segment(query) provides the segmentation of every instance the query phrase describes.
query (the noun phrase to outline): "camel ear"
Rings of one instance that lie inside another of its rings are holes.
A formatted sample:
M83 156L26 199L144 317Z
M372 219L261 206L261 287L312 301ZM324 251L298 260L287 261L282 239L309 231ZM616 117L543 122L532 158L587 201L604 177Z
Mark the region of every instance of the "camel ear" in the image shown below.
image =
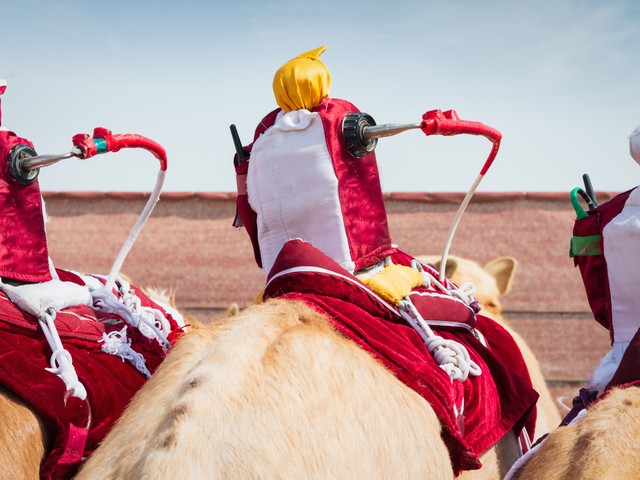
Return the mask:
M511 288L517 267L518 261L513 257L505 256L503 257L498 257L488 262L483 268L488 273L494 278L501 295L505 295L508 294Z
M457 260L453 258L449 257L446 264L445 271L445 275L447 278L451 278L458 269L459 265ZM441 264L441 260L438 260L435 264L437 270L439 271L440 269Z

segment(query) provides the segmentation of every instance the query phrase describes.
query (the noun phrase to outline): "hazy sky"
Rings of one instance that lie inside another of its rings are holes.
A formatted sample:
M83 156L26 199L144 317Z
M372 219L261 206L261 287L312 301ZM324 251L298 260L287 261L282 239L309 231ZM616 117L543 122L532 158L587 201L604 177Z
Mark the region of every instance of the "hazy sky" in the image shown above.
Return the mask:
M628 135L640 122L640 1L572 0L504 1L485 0L413 1L276 0L226 1L119 1L23 0L3 3L0 33L0 78L7 78L8 88L2 98L3 126L33 141L39 154L63 153L70 149L72 136L101 125L117 133L141 133L161 143L169 153L169 171L164 191L235 191L230 124L235 122L245 143L249 143L258 120L276 106L270 86L275 70L291 57L321 45L329 47L322 58L332 74L331 96L347 99L382 123L416 123L426 110L454 108L461 118L487 123L503 132L502 148L479 191L568 191L581 183L582 173L590 173L595 189L621 191L640 183L640 168L628 154ZM417 130L380 140L377 152L384 191L467 191L491 149L488 140L475 137L426 137ZM72 159L42 170L40 180L42 190L151 190L158 166L148 153L104 155L84 162Z

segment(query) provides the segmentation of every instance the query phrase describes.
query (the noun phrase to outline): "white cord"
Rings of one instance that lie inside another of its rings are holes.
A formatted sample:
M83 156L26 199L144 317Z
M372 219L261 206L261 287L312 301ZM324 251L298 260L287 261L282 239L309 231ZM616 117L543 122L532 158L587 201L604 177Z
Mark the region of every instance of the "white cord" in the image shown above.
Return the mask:
M440 282L444 281L445 275L446 262L452 241L461 218L467 206L484 176L480 173L467 193L457 212L453 222L448 233L447 238L441 259L441 265L439 274Z
M91 296L86 288L69 282L62 282L58 278L47 282L14 286L0 282L0 290L6 294L9 300L23 311L36 317L52 353L49 361L50 365L46 370L57 375L61 379L72 396L85 400L87 395L85 387L79 380L73 364L71 354L63 346L55 324L56 315L58 311L71 306L91 304Z
M55 309L50 309L42 312L38 315L39 324L53 353L50 358L50 368L46 368L46 370L58 376L65 384L67 391L73 392L70 395L76 397L81 400L85 400L87 396L87 392L84 386L78 378L77 373L73 364L71 355L63 346L55 325L55 319L56 313Z
M475 293L476 287L472 282L467 282L456 288L456 286L445 278L439 280L428 271L424 269L422 264L416 259L411 259L411 267L417 269L421 274L424 280L424 286L428 288L433 284L443 293L456 297L468 305L472 303L476 300L472 293ZM441 282L447 282L452 288L449 288Z
M166 171L160 170L158 174L156 184L142 212L133 228L127 238L116 258L113 264L106 283L106 289L111 290L123 264L129 252L159 199L165 177Z

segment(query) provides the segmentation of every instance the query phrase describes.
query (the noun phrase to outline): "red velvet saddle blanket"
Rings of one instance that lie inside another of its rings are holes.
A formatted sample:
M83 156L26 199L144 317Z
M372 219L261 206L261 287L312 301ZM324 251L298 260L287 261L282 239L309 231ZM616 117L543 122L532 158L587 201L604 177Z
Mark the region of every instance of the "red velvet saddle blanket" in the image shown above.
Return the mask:
M58 376L48 371L51 350L35 317L21 310L0 292L0 385L16 394L32 407L44 423L52 437L47 455L41 467L41 478L71 478L79 468L81 459L89 455L110 429L132 397L146 380L146 376L120 357L102 351L103 334L122 330L126 323L118 314L94 311L90 306L82 305L61 310L56 314L55 323L64 348L70 353L79 379L87 390L87 398L91 411L91 421L84 451L69 455L70 425L86 426L88 411L84 403L73 397L65 404L65 384ZM166 351L156 338L149 338L133 327L127 326L126 335L131 343L131 348L144 356L147 370L152 373L164 359ZM142 306L160 310L172 329L166 340L173 344L183 331L172 309L156 302L132 285L130 291L139 298ZM60 280L86 285L82 278L70 272L58 270Z
M508 332L493 320L475 313L465 304L446 295L436 294L433 289L422 287L413 290L417 297L429 299L424 303L414 302L424 319L430 323L434 332L446 339L452 339L465 346L471 357L482 369L482 375L468 377L465 381L451 380L447 373L437 365L419 335L398 313L355 277L308 243L293 239L284 246L269 276L264 298L276 297L301 300L330 318L336 329L374 356L402 381L426 399L434 409L443 426L443 438L448 447L455 472L480 468L479 455L491 447L509 430L514 429L519 432L525 425L531 439L534 435L536 392L532 387L528 371L516 343ZM398 250L391 256L394 263L410 265L412 257ZM484 337L486 347L476 335L477 331ZM460 412L462 399L465 407Z

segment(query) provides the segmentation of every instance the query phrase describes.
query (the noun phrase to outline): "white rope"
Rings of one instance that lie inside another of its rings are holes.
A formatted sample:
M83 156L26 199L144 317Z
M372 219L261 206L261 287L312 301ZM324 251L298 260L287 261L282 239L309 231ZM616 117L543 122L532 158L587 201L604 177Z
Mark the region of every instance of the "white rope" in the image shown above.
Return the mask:
M415 307L411 300L407 295L399 304L399 311L401 315L417 332L421 337L434 360L449 376L453 382L453 380L465 381L469 375L477 376L481 375L482 371L478 365L471 359L467 350L463 345L453 340L443 338L434 333Z
M166 339L171 330L169 322L159 310L151 307L142 306L141 299L130 290L122 293L123 304L131 310L134 315L139 315L140 322L138 329L148 338L158 338L160 342L170 347L170 343Z
M129 252L159 199L165 177L166 171L160 170L158 174L156 184L142 212L118 254L113 264L106 283L106 289L109 290L114 286L116 278Z
M471 282L467 282L458 287L446 278L445 281L449 287L444 285L429 272L424 269L422 264L417 259L412 259L411 264L412 267L417 269L422 275L424 280L424 286L428 288L432 285L435 285L441 292L454 297L465 303L477 313L477 310L473 309L472 304L477 301L473 295L476 290L476 286ZM480 331L474 328L470 331L481 343L483 346L487 347L487 343L486 340Z
M56 311L52 308L47 311L43 311L38 317L39 324L52 351L50 362L51 367L45 369L58 376L65 384L67 391L71 391L71 396L77 397L81 400L86 400L87 394L85 387L78 378L72 359L71 355L62 345L55 323Z
M64 383L70 395L85 401L87 392L76 372L70 352L63 347L55 322L57 312L66 308L81 305L92 306L94 310L112 313L140 331L145 337L157 340L164 350L172 347L167 338L171 331L170 323L159 309L142 306L140 298L135 295L127 282L120 278L117 279L118 292L121 297L121 301L96 278L91 276L81 275L85 282L84 286L55 279L47 282L14 286L0 281L0 290L6 294L10 301L24 311L35 316L49 346L52 352L49 360L50 368L45 369L58 376ZM144 357L131 348L131 340L126 337L126 324L122 330L102 335L103 351L129 361L139 371L148 377L150 376Z

